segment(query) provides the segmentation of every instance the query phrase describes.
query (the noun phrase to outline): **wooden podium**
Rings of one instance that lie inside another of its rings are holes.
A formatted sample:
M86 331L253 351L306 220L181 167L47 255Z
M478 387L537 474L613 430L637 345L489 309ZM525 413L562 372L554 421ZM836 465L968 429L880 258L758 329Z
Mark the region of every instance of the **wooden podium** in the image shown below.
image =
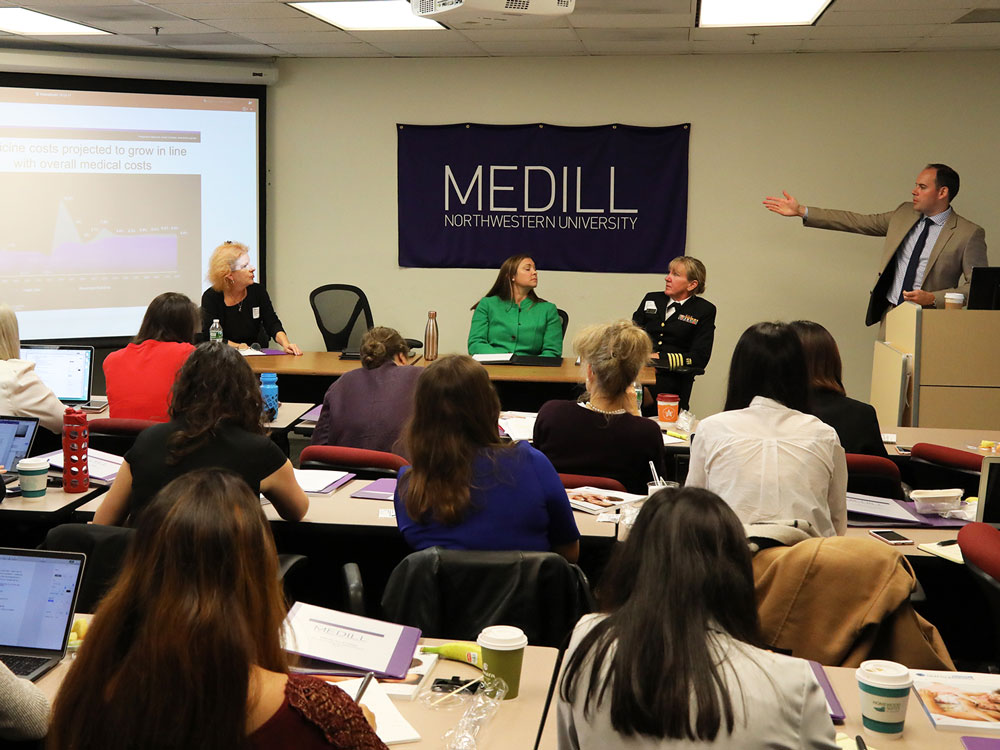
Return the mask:
M871 388L871 401L882 425L996 430L1000 423L1000 347L997 342L1000 331L1000 311L925 309L911 303L904 303L887 314L885 342L875 342Z

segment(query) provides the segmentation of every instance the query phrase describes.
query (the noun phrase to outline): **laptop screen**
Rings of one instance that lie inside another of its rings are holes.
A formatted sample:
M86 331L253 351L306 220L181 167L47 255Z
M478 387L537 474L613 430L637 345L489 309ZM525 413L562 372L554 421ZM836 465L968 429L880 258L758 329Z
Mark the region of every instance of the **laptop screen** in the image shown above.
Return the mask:
M977 521L984 522L1000 529L1000 457L988 457L983 460L979 494L979 500L977 506Z
M38 418L30 417L20 417L0 416L0 466L4 467L6 471L15 471L19 460L27 456L32 445L38 425Z
M61 651L68 636L75 607L77 590L82 571L84 555L33 550L20 550L0 548L0 648L28 648Z
M81 403L90 400L93 365L93 347L58 347L21 345L19 358L35 362L35 371L44 384L52 390L58 399L67 403Z

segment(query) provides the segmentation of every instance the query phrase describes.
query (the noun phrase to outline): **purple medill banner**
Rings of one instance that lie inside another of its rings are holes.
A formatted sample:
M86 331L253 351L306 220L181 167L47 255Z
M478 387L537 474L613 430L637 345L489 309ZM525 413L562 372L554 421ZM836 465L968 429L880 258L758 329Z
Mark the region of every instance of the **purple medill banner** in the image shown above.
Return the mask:
M428 126L401 124L397 125L399 266L410 267L498 268L504 259L515 254L528 253L542 270L636 273L663 273L672 258L685 254L690 124L656 127L617 125L578 127L530 124L508 126L475 124Z

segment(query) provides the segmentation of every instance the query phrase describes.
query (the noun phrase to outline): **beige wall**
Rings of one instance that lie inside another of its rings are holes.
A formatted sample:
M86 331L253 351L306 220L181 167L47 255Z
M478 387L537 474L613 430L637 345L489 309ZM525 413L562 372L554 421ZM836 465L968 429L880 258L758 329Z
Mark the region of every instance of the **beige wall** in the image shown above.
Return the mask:
M890 210L907 199L915 176L926 161L948 162L964 176L956 210L985 227L989 241L1000 233L993 181L1000 172L1000 150L994 145L1000 122L1000 92L995 85L1000 52L937 54L750 55L637 58L282 60L279 83L270 89L268 124L268 286L291 338L306 349L323 349L307 300L309 290L325 282L355 283L367 291L377 323L395 326L405 335L420 337L428 309L438 310L442 351L464 351L471 305L491 284L495 271L402 269L397 266L395 122L434 124L455 122L660 125L691 122L688 253L704 260L708 269L707 297L719 307L715 353L706 375L697 381L691 405L701 417L721 409L730 354L741 331L757 320L809 318L827 325L841 345L848 393L867 400L874 332L862 323L882 239L804 229L798 220L771 215L760 205L763 197L785 188L805 203L870 212ZM570 312L568 339L584 324L628 316L646 291L661 287L660 275L548 273L541 267L539 293Z

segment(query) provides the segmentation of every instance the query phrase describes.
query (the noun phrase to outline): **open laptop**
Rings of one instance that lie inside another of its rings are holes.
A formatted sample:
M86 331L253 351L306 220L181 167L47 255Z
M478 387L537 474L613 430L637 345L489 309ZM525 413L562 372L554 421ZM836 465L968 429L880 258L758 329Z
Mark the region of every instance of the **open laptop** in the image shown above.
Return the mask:
M39 422L38 418L26 417L0 416L0 466L4 467L1 475L5 484L9 483L17 478L16 466L19 460L29 455L37 430Z
M32 680L37 679L61 661L66 652L86 556L80 553L0 548L0 660L17 675Z
M60 401L67 405L82 407L90 404L94 362L94 347L61 345L56 346L28 345L21 344L19 358L35 362L35 371L44 384L50 388Z
M981 471L981 477L977 507L976 521L988 523L996 528L1000 528L1000 456L995 457L991 456L984 459Z

